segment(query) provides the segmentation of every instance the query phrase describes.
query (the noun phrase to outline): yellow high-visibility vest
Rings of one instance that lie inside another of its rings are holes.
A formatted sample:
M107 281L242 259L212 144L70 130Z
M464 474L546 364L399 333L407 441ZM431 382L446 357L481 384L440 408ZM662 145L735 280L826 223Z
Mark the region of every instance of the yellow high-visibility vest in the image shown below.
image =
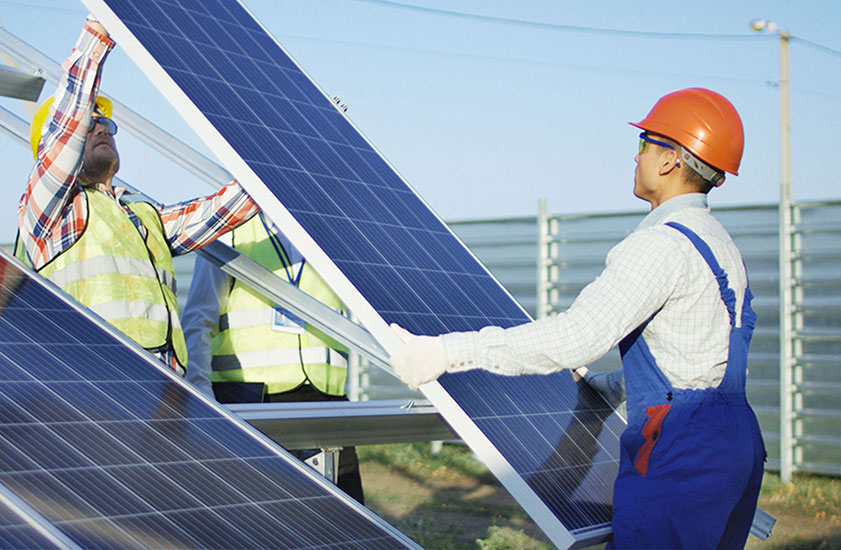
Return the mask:
M294 389L308 381L318 390L331 395L344 395L347 376L347 348L336 341L297 319L244 283L234 279L227 302L221 306L219 332L213 339L212 382L264 382L267 393L279 393ZM260 214L245 224L233 230L232 236L234 248L284 279L297 284L301 290L337 311L344 311L344 306L339 299L307 262L291 265L280 242L267 231ZM290 318L299 323L284 325L284 320Z
M33 267L27 252L20 237L20 231L18 231L15 242L15 247L14 254L17 259L27 266L31 268Z
M104 193L85 186L84 191L88 209L87 224L79 240L37 271L42 275L146 349L155 353L171 345L180 366L187 368L187 351L183 333L178 316L175 275L170 248L165 238L162 222L156 208L150 204L142 202L127 204L145 227L147 235L144 241L138 229L116 201ZM19 243L15 255L29 265L25 251Z

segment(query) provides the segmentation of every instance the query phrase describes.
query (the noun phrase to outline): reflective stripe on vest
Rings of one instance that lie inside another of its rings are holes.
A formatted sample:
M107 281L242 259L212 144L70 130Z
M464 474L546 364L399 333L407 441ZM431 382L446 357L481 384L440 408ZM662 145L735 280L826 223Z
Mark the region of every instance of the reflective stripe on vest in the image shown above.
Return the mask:
M220 316L219 327L220 332L225 330L260 326L264 326L271 323L273 318L273 310L264 307L259 309L242 311L230 311Z
M145 240L120 205L110 196L91 188L84 188L88 209L88 220L84 231L76 242L39 270L40 274L49 279L75 299L95 312L146 349L157 351L166 346L172 346L179 364L183 367L187 364L186 346L177 313L178 309L175 291L175 276L170 249L163 232L163 226L156 208L147 203L136 203L128 205L146 229Z
M160 323L167 323L169 316L169 312L165 305L155 304L151 304L147 302L138 301L132 302L113 301L109 302L91 305L89 308L97 314L105 319L136 318L141 318Z
M279 393L293 389L308 381L320 391L333 395L344 395L347 372L347 348L308 326L302 334L273 330L274 304L243 283L235 279L228 298L221 308L219 332L213 339L212 381L244 381L265 383L267 393ZM273 242L259 215L233 231L233 247L287 281L294 279L301 268L301 264L292 265L288 273ZM298 288L339 312L343 310L343 304L316 272L305 261Z
M121 257L117 259L112 256L90 258L72 263L56 271L50 275L50 280L57 285L62 288L71 283L93 276L113 273L116 268L121 273L134 273L154 277L151 264L148 259L144 259ZM176 287L175 274L162 269L155 269L158 279L173 292L177 292Z
M298 350L297 348L256 350L249 352L241 352L234 355L216 355L213 359L213 369L218 371L227 370L260 368L275 365L291 365L298 368L302 359L306 365L319 364L326 364L336 367L347 368L347 356L340 352L324 346Z

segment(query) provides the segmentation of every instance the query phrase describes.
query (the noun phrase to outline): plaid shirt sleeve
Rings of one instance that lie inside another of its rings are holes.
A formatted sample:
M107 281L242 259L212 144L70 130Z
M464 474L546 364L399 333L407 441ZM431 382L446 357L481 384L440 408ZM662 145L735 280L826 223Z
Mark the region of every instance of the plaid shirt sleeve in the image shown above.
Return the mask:
M86 204L77 177L80 167L94 101L98 91L102 66L114 43L109 37L99 34L86 24L71 55L62 65L64 72L55 95L55 100L50 109L49 124L38 147L35 165L30 174L27 187L19 202L18 215L20 235L35 269L39 269L60 253L75 243L84 229L87 217Z
M239 183L235 180L212 195L168 206L162 206L160 212L166 238L174 255L181 255L198 249L214 240L221 235L247 221L260 210L258 206Z

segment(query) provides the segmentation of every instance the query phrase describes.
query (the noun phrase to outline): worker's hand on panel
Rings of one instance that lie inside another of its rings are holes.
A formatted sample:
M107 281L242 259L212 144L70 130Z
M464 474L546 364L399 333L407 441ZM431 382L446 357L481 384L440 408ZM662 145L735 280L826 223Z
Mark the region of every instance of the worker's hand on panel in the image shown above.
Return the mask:
M575 382L579 382L583 379L585 379L589 371L587 367L580 367L576 369L569 369Z
M624 373L622 368L608 373L592 373L585 366L572 370L573 378L577 381L583 379L586 384L598 391L607 402L614 408L618 407L625 399L625 392Z
M434 380L446 371L446 363L443 343L440 337L418 336L411 333L396 324L392 323L391 328L396 335L402 340L403 346L390 356L390 363L396 376L407 385L410 389L415 390L424 383Z

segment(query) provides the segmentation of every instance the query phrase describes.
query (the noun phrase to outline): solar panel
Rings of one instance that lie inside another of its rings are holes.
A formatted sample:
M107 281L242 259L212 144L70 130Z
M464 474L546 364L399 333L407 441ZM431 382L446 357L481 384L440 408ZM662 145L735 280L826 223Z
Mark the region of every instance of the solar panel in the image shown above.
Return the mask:
M68 548L79 548L75 544L58 531L25 503L14 495L0 487L0 548L40 549L61 547Z
M416 544L249 427L195 391L146 352L16 263L2 250L0 264L0 505L0 547L62 547L64 543L43 544L44 535L31 526L38 522L8 506L5 495L22 502L73 544L86 548L303 548L314 549L418 548Z
M529 316L257 21L235 0L83 0L131 57L312 264L387 351L398 344L387 323L396 322L414 333L435 335L446 331L473 330L489 325L508 327L529 321ZM593 542L609 534L612 483L618 466L618 438L625 424L601 398L574 383L568 373L516 378L498 377L483 371L446 375L423 391L558 546Z

